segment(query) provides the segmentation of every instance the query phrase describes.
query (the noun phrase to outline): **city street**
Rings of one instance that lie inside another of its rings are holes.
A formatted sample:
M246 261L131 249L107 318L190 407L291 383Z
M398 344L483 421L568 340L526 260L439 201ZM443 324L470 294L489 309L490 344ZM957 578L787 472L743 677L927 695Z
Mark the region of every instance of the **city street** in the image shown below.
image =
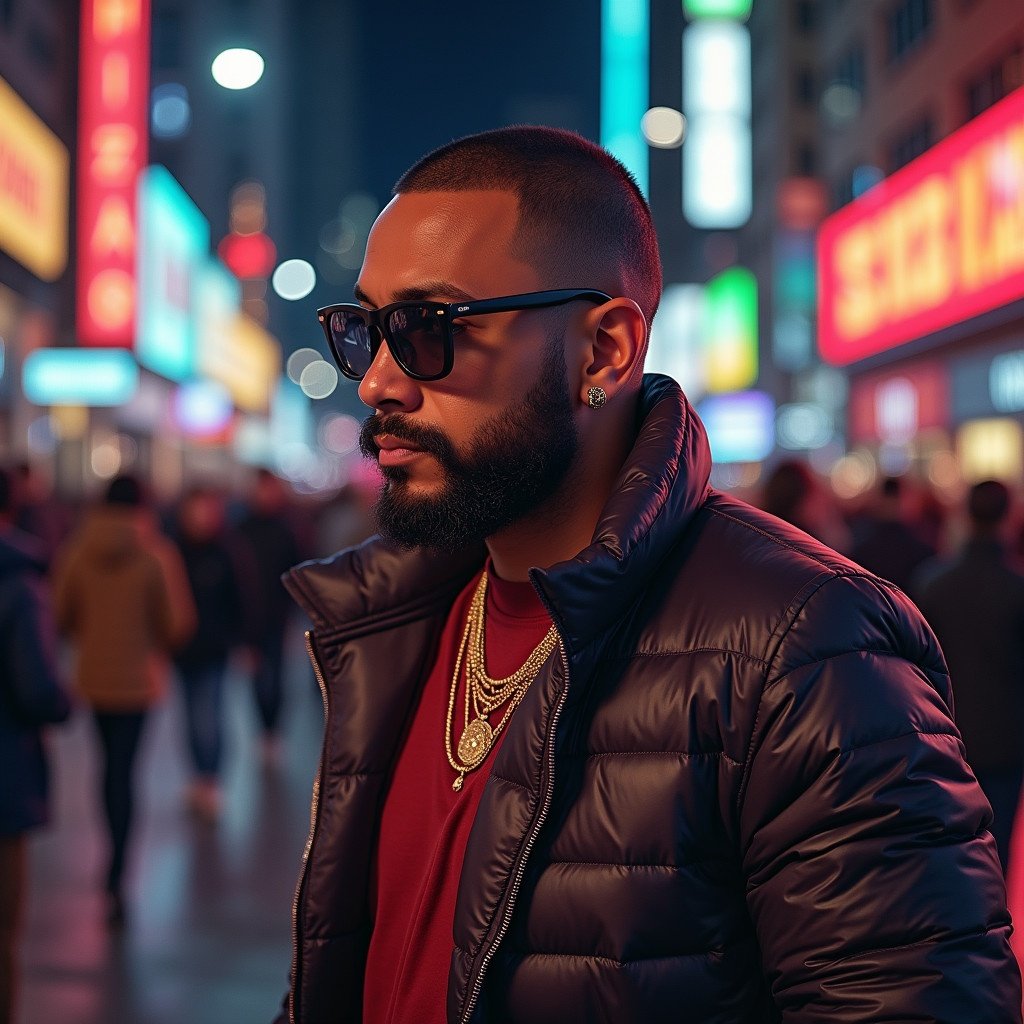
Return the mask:
M280 765L261 765L255 713L245 679L236 674L228 678L224 814L216 826L197 820L183 803L187 776L180 697L177 693L151 716L139 761L136 834L128 875L128 923L121 934L106 927L101 886L103 853L96 782L97 761L91 720L80 707L67 727L53 731L54 824L31 840L31 883L23 953L24 980L18 1024L254 1024L271 1021L285 991L290 957L290 913L300 855L307 833L311 782L319 750L322 704L301 643L292 648Z

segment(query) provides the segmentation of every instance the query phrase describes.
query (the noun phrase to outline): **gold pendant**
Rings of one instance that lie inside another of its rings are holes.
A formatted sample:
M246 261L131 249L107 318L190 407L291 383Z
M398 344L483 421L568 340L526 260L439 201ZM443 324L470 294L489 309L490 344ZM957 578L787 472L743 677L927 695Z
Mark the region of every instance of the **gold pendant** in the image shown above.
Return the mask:
M472 770L479 766L488 754L493 740L493 732L488 722L480 717L468 723L459 741L458 748L458 755L461 762L466 766L467 770Z

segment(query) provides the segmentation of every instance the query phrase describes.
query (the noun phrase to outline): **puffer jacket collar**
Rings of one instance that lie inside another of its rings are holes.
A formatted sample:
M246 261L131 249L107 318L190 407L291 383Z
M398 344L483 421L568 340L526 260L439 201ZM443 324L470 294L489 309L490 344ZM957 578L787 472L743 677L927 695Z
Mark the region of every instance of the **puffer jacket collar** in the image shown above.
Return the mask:
M704 428L675 380L651 373L644 376L638 412L639 433L599 521L591 544L572 558L545 569L531 569L531 576L568 649L578 649L608 629L633 602L707 495L712 458ZM471 577L483 562L484 549L472 549L453 557L424 550L396 551L376 538L347 553L346 574L330 563L308 563L289 574L289 588L311 619L319 639L342 640L370 632L397 618L414 616L418 607L431 607L438 592L450 592Z

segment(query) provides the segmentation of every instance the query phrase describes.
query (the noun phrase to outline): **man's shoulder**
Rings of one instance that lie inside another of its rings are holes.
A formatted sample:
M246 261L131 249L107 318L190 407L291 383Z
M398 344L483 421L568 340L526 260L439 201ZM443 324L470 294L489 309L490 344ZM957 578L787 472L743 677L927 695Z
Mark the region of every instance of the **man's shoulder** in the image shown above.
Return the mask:
M783 660L829 656L829 652L873 648L931 658L927 628L913 604L897 589L804 532L737 499L713 493L697 516L675 559L665 567L669 588L652 622L672 633L674 644L736 651L777 672Z

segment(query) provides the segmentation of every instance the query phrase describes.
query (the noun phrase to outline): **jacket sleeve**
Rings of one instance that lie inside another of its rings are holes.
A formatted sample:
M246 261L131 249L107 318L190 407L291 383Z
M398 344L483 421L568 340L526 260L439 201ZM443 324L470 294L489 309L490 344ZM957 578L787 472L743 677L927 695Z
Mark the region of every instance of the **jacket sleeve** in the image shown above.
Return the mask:
M868 576L839 576L818 587L796 611L770 659L740 795L740 826L748 906L759 937L766 977L784 1022L923 1021L1021 1021L1021 979L1008 941L1011 929L1002 874L989 826L992 811L964 759L962 743L952 719L949 682L938 644L914 607L900 591Z
M35 726L64 721L69 715L70 703L55 661L57 643L55 626L42 582L26 576L21 582L18 594L10 609L9 628L5 633L5 673L16 714L24 724Z

